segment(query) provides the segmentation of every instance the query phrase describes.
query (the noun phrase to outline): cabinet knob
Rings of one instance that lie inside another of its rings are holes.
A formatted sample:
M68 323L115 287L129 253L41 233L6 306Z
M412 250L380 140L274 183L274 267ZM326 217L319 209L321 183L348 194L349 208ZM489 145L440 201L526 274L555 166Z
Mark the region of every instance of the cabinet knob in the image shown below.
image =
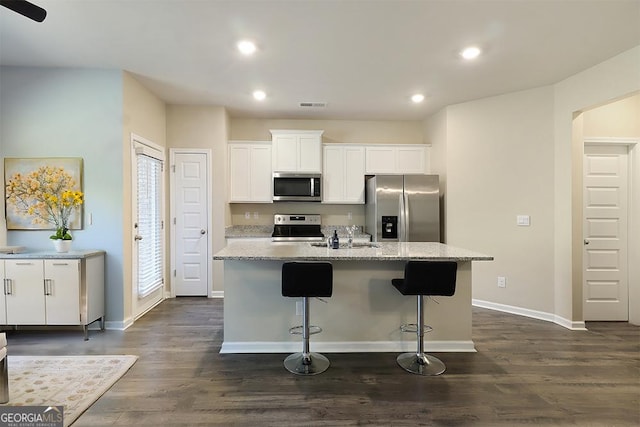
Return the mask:
M144 238L140 235L135 235L134 239L135 241L139 241L143 239Z

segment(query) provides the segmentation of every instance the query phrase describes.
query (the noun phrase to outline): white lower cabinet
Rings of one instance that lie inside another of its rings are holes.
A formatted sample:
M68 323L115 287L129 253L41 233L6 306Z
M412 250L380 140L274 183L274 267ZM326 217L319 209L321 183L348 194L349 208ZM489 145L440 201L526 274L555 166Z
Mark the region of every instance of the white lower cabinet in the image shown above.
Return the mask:
M44 293L43 260L5 260L5 294L6 302L7 324L22 325L40 325L45 324L45 300Z
M11 325L82 325L87 339L87 325L97 320L101 320L101 327L104 327L104 254L100 252L96 255L77 258L56 258L0 259L0 276L3 280L4 289L0 296L0 324Z
M5 294L6 290L5 271L5 264L4 260L0 260L0 278L3 282L3 288L0 294L0 324L6 324L6 298Z
M46 325L55 325L76 324L81 322L81 311L79 310L80 296L80 260L44 260L44 267Z

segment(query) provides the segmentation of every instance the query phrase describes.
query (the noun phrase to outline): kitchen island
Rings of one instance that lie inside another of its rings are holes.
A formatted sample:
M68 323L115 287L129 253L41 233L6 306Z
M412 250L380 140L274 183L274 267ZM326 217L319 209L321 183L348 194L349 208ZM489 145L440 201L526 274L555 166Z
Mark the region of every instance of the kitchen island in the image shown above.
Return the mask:
M425 347L427 351L475 351L471 335L471 262L493 260L491 256L438 243L422 242L364 244L353 248L330 249L308 243L245 242L234 241L213 256L213 260L224 260L224 339L220 353L284 353L300 351L300 336L288 334L289 328L301 323L301 317L296 314L298 299L281 297L281 268L285 261L330 261L333 265L333 296L324 303L316 299L310 301L310 322L323 328L323 332L311 338L312 351L325 352L399 352L415 350L415 334L402 333L399 328L402 323L415 323L416 311L416 298L401 295L391 284L391 279L403 277L405 263L410 260L456 261L458 265L456 294L452 297L436 297L438 305L431 299L426 300L425 322L433 327L433 331L425 335Z

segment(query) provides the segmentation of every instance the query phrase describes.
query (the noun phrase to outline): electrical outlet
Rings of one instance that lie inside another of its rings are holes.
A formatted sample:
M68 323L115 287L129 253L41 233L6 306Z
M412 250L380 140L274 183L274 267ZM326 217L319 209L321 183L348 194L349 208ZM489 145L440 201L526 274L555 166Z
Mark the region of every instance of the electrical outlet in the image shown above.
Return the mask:
M259 218L259 214L258 212L254 212L253 215L254 219L258 219Z
M302 312L303 310L302 301L296 301L296 315L300 315L304 314Z
M244 217L245 215L245 219L250 219L251 217L251 216L250 212L245 212Z
M348 212L347 217L348 215L348 220L352 220L352 212Z
M500 276L498 276L497 281L497 286L500 288L506 288L506 277Z

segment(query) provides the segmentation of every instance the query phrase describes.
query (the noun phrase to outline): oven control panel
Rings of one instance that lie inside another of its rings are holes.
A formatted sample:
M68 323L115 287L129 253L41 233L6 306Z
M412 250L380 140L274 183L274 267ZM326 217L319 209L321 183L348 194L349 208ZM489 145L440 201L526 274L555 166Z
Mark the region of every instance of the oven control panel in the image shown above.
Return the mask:
M315 214L306 215L304 214L274 214L274 225L321 225L321 215Z

